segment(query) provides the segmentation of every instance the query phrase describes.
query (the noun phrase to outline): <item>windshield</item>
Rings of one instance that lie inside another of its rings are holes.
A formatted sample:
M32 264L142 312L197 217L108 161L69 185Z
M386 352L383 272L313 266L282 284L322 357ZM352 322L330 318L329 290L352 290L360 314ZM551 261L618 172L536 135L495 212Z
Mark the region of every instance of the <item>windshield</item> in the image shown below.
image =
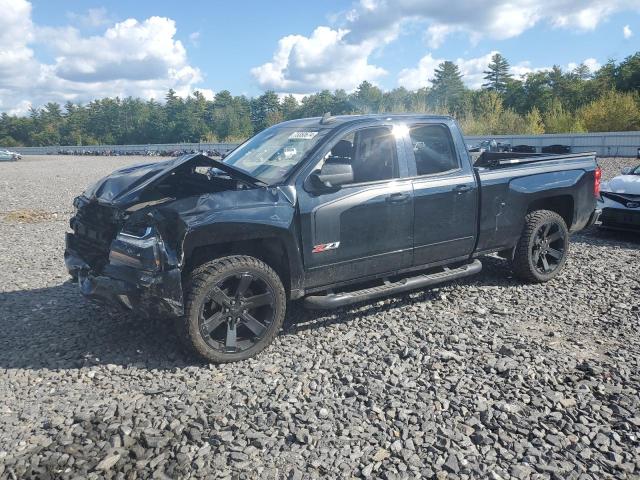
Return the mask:
M292 168L302 161L308 151L317 144L320 138L324 135L323 131L316 129L274 126L256 135L236 149L225 158L223 162L245 171L250 175L267 184L273 184L282 181Z

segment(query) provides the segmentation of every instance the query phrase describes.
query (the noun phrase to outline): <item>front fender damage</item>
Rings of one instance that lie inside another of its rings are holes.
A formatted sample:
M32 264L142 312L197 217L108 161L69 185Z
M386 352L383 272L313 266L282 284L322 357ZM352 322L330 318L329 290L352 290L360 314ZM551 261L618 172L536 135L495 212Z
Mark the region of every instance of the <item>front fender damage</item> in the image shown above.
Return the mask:
M174 210L152 209L139 216L133 214L129 219L129 223L134 225L139 222L154 229L157 237L157 250L159 271L147 271L135 270L135 283L137 295L132 299L131 303L133 308L142 312L151 312L155 314L166 314L174 316L180 316L184 314L184 293L182 283L182 246L187 230L185 223ZM105 270L106 274L113 276L108 270L112 267L111 263Z

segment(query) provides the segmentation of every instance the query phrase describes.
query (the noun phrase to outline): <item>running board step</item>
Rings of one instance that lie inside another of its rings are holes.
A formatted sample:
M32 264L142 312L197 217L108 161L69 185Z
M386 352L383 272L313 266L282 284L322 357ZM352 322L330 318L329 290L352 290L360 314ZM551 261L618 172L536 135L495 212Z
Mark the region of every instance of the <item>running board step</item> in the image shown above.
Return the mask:
M482 270L482 263L477 259L470 263L454 269L447 269L441 272L420 275L403 279L393 283L386 282L382 285L364 289L357 291L323 295L311 296L306 297L304 301L305 307L312 309L329 309L365 301L406 291L424 287L476 274Z

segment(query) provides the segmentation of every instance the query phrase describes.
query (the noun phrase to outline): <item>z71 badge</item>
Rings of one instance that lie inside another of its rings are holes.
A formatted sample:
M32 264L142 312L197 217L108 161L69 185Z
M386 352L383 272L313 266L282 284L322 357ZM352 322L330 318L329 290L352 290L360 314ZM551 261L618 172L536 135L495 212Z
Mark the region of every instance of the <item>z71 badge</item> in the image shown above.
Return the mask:
M320 253L329 250L336 249L340 246L340 242L330 242L332 243L320 244L313 247L312 253Z

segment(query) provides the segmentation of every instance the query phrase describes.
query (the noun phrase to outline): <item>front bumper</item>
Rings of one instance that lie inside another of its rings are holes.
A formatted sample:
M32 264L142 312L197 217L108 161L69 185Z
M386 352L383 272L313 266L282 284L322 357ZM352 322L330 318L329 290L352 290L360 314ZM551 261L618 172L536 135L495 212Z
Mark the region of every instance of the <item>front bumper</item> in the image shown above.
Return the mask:
M602 211L601 209L595 209L591 215L585 227L586 228L593 226L599 219L601 217Z
M615 208L605 207L600 218L602 227L606 228L629 231L640 232L640 209L620 208Z
M154 272L108 263L99 273L92 270L91 266L83 259L74 247L74 235L68 232L66 236L65 262L68 272L78 283L80 292L86 297L94 301L127 310L134 311L145 316L153 316L164 315L179 316L184 313L181 280L181 272L179 268L175 268Z

